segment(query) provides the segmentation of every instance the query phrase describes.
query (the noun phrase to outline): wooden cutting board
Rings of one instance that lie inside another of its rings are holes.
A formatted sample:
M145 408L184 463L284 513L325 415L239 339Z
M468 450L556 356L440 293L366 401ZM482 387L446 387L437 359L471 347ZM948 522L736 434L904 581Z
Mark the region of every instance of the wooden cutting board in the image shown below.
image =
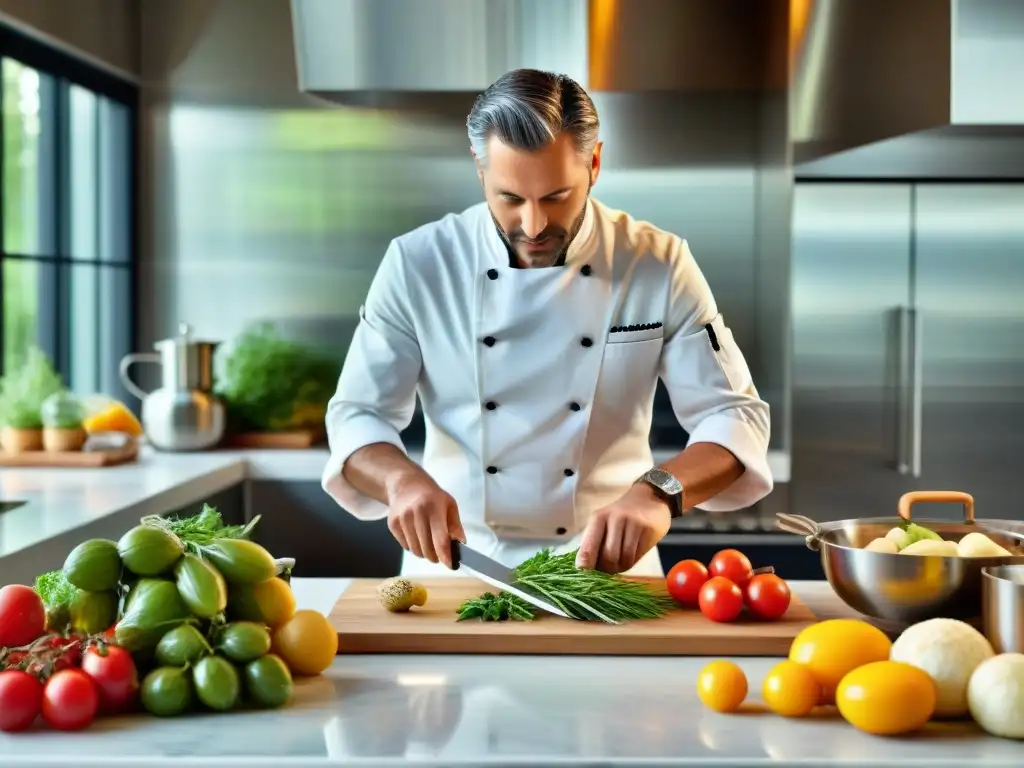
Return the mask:
M406 613L390 614L378 602L375 590L381 579L355 579L328 615L339 636L339 653L623 655L650 656L786 656L795 635L818 619L794 594L787 614L773 623L746 619L728 623L714 623L696 611L680 609L663 618L616 625L572 620L540 612L534 621L482 622L478 620L456 621L458 605L493 588L475 578L439 578L418 580L429 592L426 605Z

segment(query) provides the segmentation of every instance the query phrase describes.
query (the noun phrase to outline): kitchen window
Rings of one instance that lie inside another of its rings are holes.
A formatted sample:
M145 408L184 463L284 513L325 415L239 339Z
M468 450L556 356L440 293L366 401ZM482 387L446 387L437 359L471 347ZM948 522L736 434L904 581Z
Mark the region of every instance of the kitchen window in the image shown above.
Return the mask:
M0 372L18 368L33 345L46 352L71 389L79 393L102 392L123 398L117 372L120 359L132 349L135 324L136 226L135 199L137 90L133 85L0 25L0 101L2 105L0 169L0 232Z

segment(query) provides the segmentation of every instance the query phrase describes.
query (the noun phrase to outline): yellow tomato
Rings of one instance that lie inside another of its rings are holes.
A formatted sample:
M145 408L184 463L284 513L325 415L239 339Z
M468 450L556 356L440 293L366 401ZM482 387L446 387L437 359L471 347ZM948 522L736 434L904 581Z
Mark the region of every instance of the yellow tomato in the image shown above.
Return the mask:
M805 665L810 669L822 687L821 704L828 704L834 701L835 690L841 679L849 672L863 665L888 659L892 644L891 640L878 628L864 621L853 619L834 619L816 623L802 630L793 641L789 655L789 660Z
M228 613L233 620L257 621L265 624L273 630L279 627L292 618L296 610L296 598L288 583L277 576L254 585L233 585L229 591Z
M311 676L319 674L329 667L338 651L338 634L325 616L317 611L303 609L296 612L294 616L275 631L273 635L271 652L280 656L294 674Z
M780 715L790 717L801 717L810 713L819 702L821 697L821 687L810 668L789 660L776 664L769 672L762 685L762 696L767 706L774 712Z
M703 668L699 674L697 682L697 690L699 698L705 706L717 712L725 713L735 711L744 701L748 692L748 682L745 674L740 667L731 662L719 660L710 663Z
M836 691L836 703L841 715L856 728L874 735L894 735L908 733L922 728L934 714L937 698L937 688L931 677L921 669L902 662L880 661L862 666L852 671L843 678Z

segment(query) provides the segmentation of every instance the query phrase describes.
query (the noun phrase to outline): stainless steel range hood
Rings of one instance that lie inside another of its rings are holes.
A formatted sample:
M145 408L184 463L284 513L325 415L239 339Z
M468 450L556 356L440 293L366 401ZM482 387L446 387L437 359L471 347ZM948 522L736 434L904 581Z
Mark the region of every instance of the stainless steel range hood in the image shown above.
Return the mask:
M1024 131L1024 4L1016 0L791 0L791 49L794 54L791 91L791 131L795 162L799 164L876 142L922 131L997 135Z
M785 75L766 65L769 1L753 9L747 0L443 0L292 0L292 15L300 90L334 102L400 101L404 106L425 94L478 93L506 71L519 67L533 67L569 74L591 91L643 92L656 91L758 90L768 85L785 88Z

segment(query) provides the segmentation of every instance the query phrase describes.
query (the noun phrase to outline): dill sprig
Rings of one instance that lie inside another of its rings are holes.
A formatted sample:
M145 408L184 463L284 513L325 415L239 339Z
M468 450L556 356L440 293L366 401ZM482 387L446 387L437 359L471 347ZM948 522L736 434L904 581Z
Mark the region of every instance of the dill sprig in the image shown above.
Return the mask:
M646 584L592 569L578 569L575 564L577 551L554 556L550 550L543 550L519 565L515 570L515 586L551 603L574 619L619 624L634 620L658 618L672 610L674 604L668 593L654 589ZM458 619L477 618L483 620L534 619L534 608L517 597L503 592L498 595L487 593L460 606Z
M175 534L184 544L190 552L195 552L219 539L248 539L260 518L257 514L247 525L226 526L218 510L209 504L204 504L200 514L184 518L174 518L152 515L143 517L140 522L143 524L156 526Z

